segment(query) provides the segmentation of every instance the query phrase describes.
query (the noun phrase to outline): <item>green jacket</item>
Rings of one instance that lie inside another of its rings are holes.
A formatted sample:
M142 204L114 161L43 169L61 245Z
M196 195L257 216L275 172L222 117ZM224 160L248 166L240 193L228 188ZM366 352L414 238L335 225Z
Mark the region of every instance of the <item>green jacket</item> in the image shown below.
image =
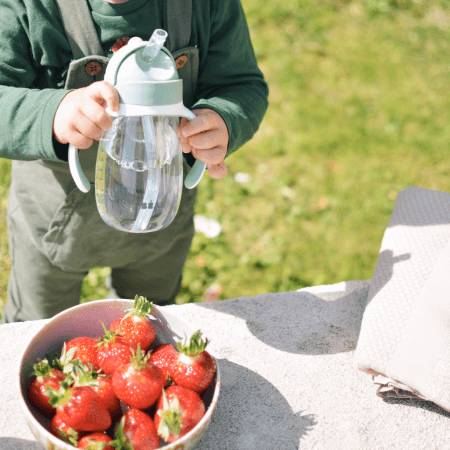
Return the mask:
M68 91L63 89L65 72L73 56L54 0L0 0L0 109L2 116L0 123L0 157L19 160L67 160L67 148L55 144L52 138L52 130L54 115L61 101ZM239 0L193 0L191 46L198 46L200 61L195 103L192 108L209 108L219 113L227 125L229 136L228 155L236 150L253 136L260 124L267 107L268 88L258 67L251 43L244 13ZM163 4L162 0L130 0L126 3L115 5L99 0L89 0L94 22L106 56L111 56L111 48L117 39L124 36L137 36L147 40L155 28L162 28Z

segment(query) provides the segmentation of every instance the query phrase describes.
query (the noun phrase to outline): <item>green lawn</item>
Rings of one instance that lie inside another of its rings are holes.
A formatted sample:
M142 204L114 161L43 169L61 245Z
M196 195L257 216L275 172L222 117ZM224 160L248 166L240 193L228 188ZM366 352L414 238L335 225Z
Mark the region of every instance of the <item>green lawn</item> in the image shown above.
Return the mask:
M383 234L398 191L413 185L450 192L450 163L447 156L450 139L450 94L450 8L445 0L340 0L243 0L256 52L270 87L270 106L259 131L253 140L228 159L229 176L215 182L206 176L199 185L199 198L196 213L216 220L222 225L222 233L214 239L197 233L186 268L179 303L202 301L208 288L216 286L221 299L298 289L305 286L371 278ZM9 161L0 161L1 216L0 221L0 305L5 301L9 267L5 222ZM91 272L84 282L83 301L103 298L107 292L103 284L109 269L99 268ZM237 173L249 174L250 180L244 184L234 180Z

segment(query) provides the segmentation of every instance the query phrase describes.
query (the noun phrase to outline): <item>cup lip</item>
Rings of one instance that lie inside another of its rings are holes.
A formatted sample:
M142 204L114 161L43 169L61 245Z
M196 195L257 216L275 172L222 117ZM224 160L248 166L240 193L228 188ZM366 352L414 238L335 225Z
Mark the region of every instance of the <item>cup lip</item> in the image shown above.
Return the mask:
M34 416L30 410L24 397L22 386L22 375L25 356L31 347L40 336L46 334L47 328L50 324L66 316L72 315L75 310L87 308L90 305L109 304L112 302L123 303L124 307L133 304L133 300L129 299L102 299L80 304L67 309L57 314L50 319L46 319L46 323L33 335L25 348L21 353L20 360L16 377L16 391L18 391L19 401L21 408L27 419L27 424L31 428L30 422L38 428L40 437L44 434L46 439L53 441L53 444L66 450L79 450L75 447L59 439L48 431ZM210 404L201 420L197 423L195 427L179 439L162 447L158 447L158 450L175 450L179 448L184 448L184 444L189 441L197 433L203 429L199 437L204 433L213 415L218 402L221 386L221 379L220 368L217 359L211 354L216 364L216 373L212 382L215 382L213 395ZM177 320L184 324L189 330L194 330L194 327L188 322L167 311L161 312L161 308L157 305L153 305L152 309L155 308L163 317L168 316ZM38 440L37 436L34 437Z

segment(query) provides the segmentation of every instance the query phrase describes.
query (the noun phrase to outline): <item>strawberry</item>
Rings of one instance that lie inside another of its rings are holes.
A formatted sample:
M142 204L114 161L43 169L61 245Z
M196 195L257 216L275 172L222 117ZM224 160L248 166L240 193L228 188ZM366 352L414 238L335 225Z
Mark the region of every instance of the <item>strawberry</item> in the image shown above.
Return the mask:
M201 394L208 388L216 372L216 364L214 359L205 349L210 340L207 339L203 340L200 330L193 334L189 342L184 344L180 342L177 343L179 354L173 364L171 376L175 384L185 387Z
M118 398L130 408L143 409L148 408L154 404L160 396L165 385L165 379L163 373L160 368L154 365L149 362L149 354L145 355L140 349L139 343L138 348L131 358L129 363L118 368L114 373L112 377L112 383L114 392Z
M145 351L150 347L156 337L156 333L151 323L147 318L152 308L153 304L145 299L146 298L136 296L132 308L128 309L126 314L116 319L110 326L110 330L116 332L122 338L130 343L136 349L138 344L140 344L141 349Z
M99 340L98 347L98 363L102 371L111 377L115 370L122 365L129 363L133 348L132 348L128 342L124 340L113 331L107 331L104 325L105 333Z
M77 448L87 450L116 450L111 445L107 445L113 440L105 433L99 432L94 432L83 437L78 443Z
M49 430L53 435L62 440L74 446L76 446L80 438L84 436L85 432L78 432L73 429L65 424L59 415L55 415L52 419L50 423Z
M158 435L167 442L172 443L183 436L195 427L205 414L206 410L203 402L198 393L181 386L173 385L165 389L156 406L157 411L154 418L155 425Z
M108 411L112 419L119 417L121 414L121 409L120 402L113 390L112 385L112 379L107 375L93 371L91 372L87 370L78 369L76 372L74 386L91 386L97 394L100 400Z
M151 351L150 358L150 362L155 365L159 367L163 372L166 381L170 381L170 373L172 369L173 363L178 354L177 350L170 344L161 344L154 347Z
M149 415L138 409L130 409L122 418L115 432L115 440L110 444L117 450L153 450L159 447L159 438L157 434L153 420Z
M97 345L99 340L89 337L78 337L70 340L65 344L65 348L67 352L74 347L76 350L74 354L73 359L78 359L84 364L89 367L91 367L95 370L99 370L100 366L98 365L97 356L98 349Z
M61 370L51 367L47 359L38 360L38 362L33 367L35 375L32 382L27 391L28 398L34 407L47 418L51 418L56 412L54 407L49 402L49 397L46 393L48 387L58 390L60 387L59 382L65 381L66 375Z
M92 387L87 386L75 387L69 387L68 382L66 381L61 383L59 391L49 388L50 398L50 402L56 409L56 414L66 426L72 428L76 431L106 431L111 425L112 421L109 413Z

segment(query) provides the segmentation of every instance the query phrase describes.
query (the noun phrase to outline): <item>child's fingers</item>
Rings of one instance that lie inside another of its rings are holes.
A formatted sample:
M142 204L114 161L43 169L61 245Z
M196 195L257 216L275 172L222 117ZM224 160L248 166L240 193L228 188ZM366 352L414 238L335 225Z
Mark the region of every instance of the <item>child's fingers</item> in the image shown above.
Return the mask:
M118 110L120 100L116 89L109 83L103 81L94 83L86 88L82 88L71 91L64 97L57 109L53 123L53 134L55 139L62 144L70 143L79 148L87 148L92 144L92 140L99 140L102 135L102 130L106 130L110 128L112 124L112 117L105 109L104 105L108 105L113 110Z
M83 135L80 131L73 127L69 129L66 132L67 141L72 144L72 145L78 149L85 149L89 148L92 144L93 143L93 139L91 139Z
M90 97L100 105L104 106L105 104L113 111L118 111L120 106L120 102L119 95L116 89L109 83L105 81L99 81L101 82L96 82L90 85L86 88L86 95Z
M189 137L194 135L200 133L219 127L221 124L222 119L217 113L211 110L200 109L191 111L198 116L195 119L185 122L182 127L181 132L185 137Z
M182 118L180 122L180 126L176 129L177 136L179 140L181 149L183 153L190 153L192 150L191 146L189 145L189 141L187 137L186 137L182 134L181 130L188 122L187 118Z
M82 115L89 119L92 123L100 129L100 138L101 136L101 130L108 130L112 124L112 116L104 109L108 105L112 111L119 108L119 97L115 88L107 82L96 82L86 88L85 93L86 101L82 102L81 109ZM93 136L87 136L95 139L99 139L95 132ZM84 128L79 128L80 132L84 133ZM88 132L89 134L89 127L85 127Z
M225 145L225 137L222 132L218 129L214 129L198 134L196 134L188 138L189 145L197 149L211 149L219 145Z
M221 163L217 164L207 164L207 169L210 176L215 179L224 178L227 174L227 167L223 161Z
M94 121L87 117L82 114L80 114L76 119L73 124L73 128L78 132L88 139L95 140L100 140L102 136L102 128Z
M195 158L200 160L206 163L215 165L221 163L224 159L226 155L226 148L222 146L218 146L210 149L201 149L193 148L192 153Z
M181 119L178 135L183 153L191 152L194 157L206 163L208 171L211 177L216 179L225 177L227 174L227 168L224 162L228 146L228 131L224 121L219 114L214 111L205 109L192 111L198 116L190 122L185 119Z

